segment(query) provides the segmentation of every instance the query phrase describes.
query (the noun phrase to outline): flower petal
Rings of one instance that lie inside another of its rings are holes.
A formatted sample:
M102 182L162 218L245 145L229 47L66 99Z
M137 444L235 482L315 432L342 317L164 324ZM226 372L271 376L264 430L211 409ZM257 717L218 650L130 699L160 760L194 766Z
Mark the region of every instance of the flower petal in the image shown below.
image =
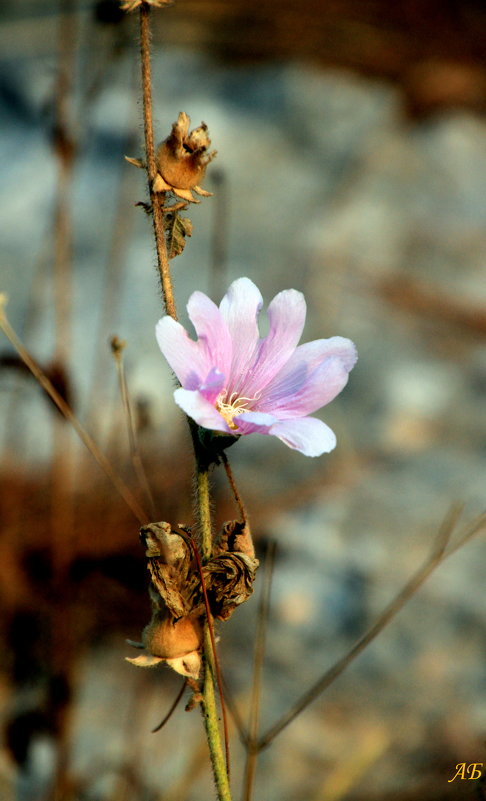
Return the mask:
M256 354L243 387L243 394L248 397L256 396L271 381L291 357L295 350L301 336L305 322L306 310L306 303L302 293L293 289L288 289L277 294L268 307L268 315L270 326L267 336L260 340Z
M257 410L275 412L280 419L286 417L305 416L330 402L346 385L349 371L355 363L357 358L355 346L350 340L339 337L334 337L326 340L317 340L298 347L289 361L265 390L256 405Z
M233 344L233 354L230 374L230 384L227 388L229 394L239 390L244 380L255 353L259 340L259 333L257 321L258 315L263 304L263 300L260 292L256 286L250 279L243 277L233 282L230 286L220 305L221 314L229 330Z
M193 389L200 385L213 366L209 361L207 350L198 343L192 340L182 325L169 316L165 316L156 324L156 336L158 344L164 356L180 382L186 389Z
M208 375L203 384L198 387L199 392L204 396L204 398L214 405L216 400L223 389L225 384L225 375L216 368L213 368Z
M243 412L243 413L235 417L233 422L238 426L238 433L244 434L257 433L268 434L270 428L274 423L278 422L278 418L270 414L259 412Z
M223 418L216 409L212 403L197 390L193 391L182 388L178 388L174 393L174 399L181 409L199 425L210 430L223 431L227 433L233 433Z
M310 374L299 379L300 385L293 394L289 391L277 397L273 396L270 402L267 401L268 410L276 414L279 419L288 419L296 417L303 417L314 412L330 402L341 392L348 382L348 374L341 360L337 358L330 358L325 361Z
M195 328L198 338L198 346L206 355L206 363L213 367L217 368L227 376L230 370L232 355L232 341L228 327L217 305L206 295L198 290L190 297L187 306L189 317Z
M316 457L333 450L336 444L336 438L334 432L322 421L316 418L310 417L301 418L279 422L271 426L269 434L276 436L291 448L298 450L306 456Z

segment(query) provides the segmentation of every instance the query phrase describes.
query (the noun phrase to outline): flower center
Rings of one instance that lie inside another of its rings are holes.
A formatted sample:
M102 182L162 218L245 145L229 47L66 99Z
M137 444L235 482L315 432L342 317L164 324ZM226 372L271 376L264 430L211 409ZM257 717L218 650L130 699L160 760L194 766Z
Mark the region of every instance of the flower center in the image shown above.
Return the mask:
M227 399L227 390L223 389L216 400L216 407L217 409L231 429L236 430L238 426L233 422L234 418L244 412L249 410L249 404L257 398L239 397L237 392L233 392Z

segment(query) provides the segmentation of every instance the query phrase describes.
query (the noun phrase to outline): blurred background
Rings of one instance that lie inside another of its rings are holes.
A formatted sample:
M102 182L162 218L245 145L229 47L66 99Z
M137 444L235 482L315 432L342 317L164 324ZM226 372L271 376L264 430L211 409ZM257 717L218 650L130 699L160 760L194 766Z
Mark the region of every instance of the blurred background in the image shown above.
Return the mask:
M334 453L311 460L266 437L243 438L228 454L248 508L260 557L269 541L278 542L262 687L261 731L266 729L357 640L425 559L451 503L462 503L464 525L484 510L486 463L486 202L486 7L478 0L366 0L232 0L177 0L173 7L153 14L153 72L156 139L164 139L180 110L207 124L217 156L203 184L215 196L188 210L195 229L182 255L172 262L177 304L183 322L188 295L197 288L219 300L231 280L246 274L260 287L267 304L279 290L293 286L305 293L309 308L304 340L339 334L355 340L361 358L344 393L320 414L338 435ZM123 159L143 156L136 14L125 15L112 0L4 0L0 14L1 286L8 296L8 317L29 350L140 500L110 341L115 334L125 341L124 364L142 458L153 490L157 521L192 522L192 463L185 423L172 400L172 379L155 342L154 325L162 313L150 220L136 202L147 200L143 174ZM1 532L0 537L0 708L1 712L0 797L1 801L201 801L213 795L199 713L179 708L165 728L152 735L181 685L169 670L140 671L123 661L150 616L145 562L136 519L1 334L0 349ZM484 798L484 784L451 779L458 763L486 763L486 540L481 535L440 567L384 632L259 758L254 799L261 801L429 801ZM248 711L261 573L254 596L220 631L223 669L230 693L243 719ZM224 476L214 473L216 526L236 515ZM239 798L245 753L232 726L234 797Z

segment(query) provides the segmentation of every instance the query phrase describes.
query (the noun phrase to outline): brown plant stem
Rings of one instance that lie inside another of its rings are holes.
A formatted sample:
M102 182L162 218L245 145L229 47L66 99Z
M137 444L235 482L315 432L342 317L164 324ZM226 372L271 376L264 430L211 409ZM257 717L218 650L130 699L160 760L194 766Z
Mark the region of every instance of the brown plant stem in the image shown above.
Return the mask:
M239 510L242 523L247 523L247 513L242 499L237 487L231 467L226 454L222 451L221 458L225 471L237 505Z
M156 733L162 729L166 724L169 720L176 709L183 695L187 685L187 679L184 679L180 689L171 706L169 710L166 714L162 720L156 727L152 729L152 733Z
M116 329L120 316L120 306L124 274L126 270L127 249L134 220L134 207L130 207L137 175L135 171L122 170L116 191L116 206L110 239L108 256L104 270L104 284L101 297L101 311L96 340L102 344L107 341L111 332ZM89 393L89 404L86 416L87 425L99 440L100 427L98 412L100 402L105 403L111 401L106 384L106 373L109 354L107 348L99 347L96 350L91 387ZM135 134L130 133L126 138L125 152L132 152L136 146ZM132 125L131 118L128 122Z
M258 753L257 737L259 722L261 696L262 674L266 635L270 606L270 597L276 550L276 544L273 540L269 545L266 556L262 590L258 613L258 624L255 642L252 686L248 727L248 735L246 739L246 760L244 778L243 801L251 801L253 791Z
M150 6L142 2L139 13L140 27L140 45L142 80L144 131L148 184L150 196L158 265L166 313L177 320L176 309L173 294L172 283L166 244L163 211L163 205L164 193L157 193L153 191L153 186L157 173L153 128L150 47Z
M120 394L125 415L131 457L134 470L140 488L145 495L152 519L156 519L156 510L153 495L143 463L138 445L129 393L127 384L122 352L123 348L120 346L118 338L112 338L112 351L114 356L118 377Z

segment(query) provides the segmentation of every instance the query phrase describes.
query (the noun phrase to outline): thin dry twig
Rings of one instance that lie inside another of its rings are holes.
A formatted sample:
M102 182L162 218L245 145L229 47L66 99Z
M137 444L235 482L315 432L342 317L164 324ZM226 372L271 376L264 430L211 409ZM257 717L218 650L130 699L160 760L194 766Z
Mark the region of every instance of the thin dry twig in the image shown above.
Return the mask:
M377 282L376 289L386 301L398 308L427 320L435 320L446 325L452 325L472 335L484 335L486 331L486 313L483 305L469 303L459 300L452 295L439 291L436 285L428 284L408 276L396 276L391 280Z
M187 679L184 679L180 689L169 710L160 723L153 729L152 728L152 733L156 733L162 729L166 724L169 720L176 709L179 703L182 698L184 691L187 685Z
M451 537L459 518L460 508L455 506L448 514L441 526L430 553L424 563L410 579L386 608L371 627L340 660L324 673L320 679L298 699L296 703L272 726L260 738L255 746L257 753L269 746L274 739L325 690L333 683L365 648L378 636L416 592L433 572L443 561L462 547L477 533L486 526L486 513L482 514L470 523L456 542L451 544Z
M72 232L71 195L75 149L70 123L69 104L75 64L76 48L76 31L72 0L61 0L61 10L58 34L59 55L54 103L54 117L52 133L52 142L57 159L58 173L56 198L54 212L54 260L53 265L55 328L55 359L64 364L67 360L70 351L71 327L70 323L72 300Z
M95 460L110 480L115 488L132 512L140 524L144 524L148 518L146 512L140 505L130 490L117 473L107 458L100 450L95 442L74 414L71 409L33 359L11 326L6 315L4 307L0 302L0 327L12 344L22 360L42 387L53 401L66 419L72 426Z
M101 308L98 326L97 342L107 342L110 333L114 330L120 317L120 305L129 237L134 219L134 210L130 202L132 197L135 175L132 170L121 170L118 186L115 193L116 205L104 275L104 284L101 297ZM97 435L99 426L98 413L100 399L107 397L106 380L107 363L109 356L106 348L100 347L96 349L90 394L90 401L86 417L90 429ZM135 144L135 136L131 132L126 138L124 150L130 152Z
M242 499L237 487L228 458L224 452L222 452L221 457L225 471L237 505L239 510L240 516L243 523L246 523L248 519L246 510Z
M133 466L139 485L147 500L152 519L155 520L157 515L153 495L143 463L138 445L133 418L132 406L130 400L124 367L123 354L124 343L121 343L118 337L113 337L111 343L112 352L114 357L118 376L120 393L126 421L130 451Z
M258 742L257 738L261 701L262 672L265 648L266 634L270 608L270 598L276 551L276 542L272 541L268 547L266 555L262 589L258 613L258 623L255 641L253 673L248 730L248 735L246 739L247 752L244 777L243 796L243 801L251 801L255 777L258 752Z
M236 704L230 688L223 674L222 674L224 690L225 692L225 703L238 733L240 740L246 748L247 747L248 741L248 732L245 724Z

